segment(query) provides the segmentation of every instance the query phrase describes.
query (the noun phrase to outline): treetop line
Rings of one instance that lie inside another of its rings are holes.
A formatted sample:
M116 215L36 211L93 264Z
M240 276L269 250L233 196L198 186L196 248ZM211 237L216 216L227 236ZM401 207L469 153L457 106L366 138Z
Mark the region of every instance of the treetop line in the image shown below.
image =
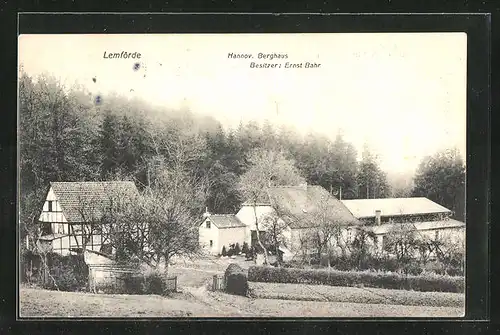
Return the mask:
M342 190L342 199L424 196L454 211L457 220L463 220L465 203L465 166L457 151L441 152L422 161L413 180L414 186L390 185L387 176L367 147L359 163L356 148L339 134L333 141L316 133L302 139L292 128L279 128L267 121L262 125L251 121L232 130L224 130L220 122L211 117L201 117L192 112L156 109L142 101L128 101L121 97L106 97L97 108L91 96L85 90L75 89L66 92L58 81L49 77L40 77L36 82L26 74L22 74L19 83L20 122L19 126L20 134L21 222L28 227L39 212L49 182L63 181L134 180L140 189L165 182L164 178L157 178L165 172L180 185L196 185L195 189L183 188L183 199L194 214L201 215L206 206L213 213L235 213L245 200L238 186L239 179L248 170L250 153L254 150L282 152L308 184L319 185L334 194Z

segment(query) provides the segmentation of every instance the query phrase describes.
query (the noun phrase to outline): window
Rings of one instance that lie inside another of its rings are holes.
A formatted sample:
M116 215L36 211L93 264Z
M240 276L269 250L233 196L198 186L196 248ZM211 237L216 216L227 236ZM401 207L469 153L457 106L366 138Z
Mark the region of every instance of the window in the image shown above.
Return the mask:
M42 226L42 235L50 235L52 233L51 224L48 222L44 222Z
M213 247L213 240L208 241L210 242L210 247Z
M53 201L48 201L48 211L51 212L53 211Z
M210 229L211 227L211 222L210 221L206 221L206 228Z

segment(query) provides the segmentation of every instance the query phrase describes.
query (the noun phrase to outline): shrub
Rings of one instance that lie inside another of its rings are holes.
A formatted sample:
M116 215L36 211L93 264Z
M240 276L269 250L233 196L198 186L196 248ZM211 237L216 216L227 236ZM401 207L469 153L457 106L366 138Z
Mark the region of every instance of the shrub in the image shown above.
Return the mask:
M221 255L223 256L227 256L227 252L225 244L222 248Z
M49 253L47 256L47 264L50 275L47 282L42 280L43 287L49 289L58 289L62 291L77 291L87 286L88 280L88 268L83 259L83 255L72 255L64 256L54 253Z
M123 278L124 282L124 292L128 294L143 294L145 293L145 289L144 280L143 276L130 274L128 275L127 275Z
M249 252L249 247L247 242L244 242L242 248L241 252L245 254L248 254Z
M294 283L315 284L320 284L334 286L352 286L361 285L369 287L392 289L401 289L421 291L464 292L464 277L459 277L441 276L432 274L417 276L407 276L396 273L368 272L348 272L333 270L326 270L287 268L282 267L280 268L256 266L252 266L249 270L248 275L248 280L255 282Z
M248 280L246 271L242 269L239 265L233 263L228 266L225 272L224 277L226 285L226 290L228 293L246 296L248 292Z
M156 272L153 272L149 274L144 276L144 293L147 294L156 294L161 295L165 293L166 285L166 284L161 274L160 274Z
M241 253L241 249L239 243L236 243L234 249L234 254L237 255Z

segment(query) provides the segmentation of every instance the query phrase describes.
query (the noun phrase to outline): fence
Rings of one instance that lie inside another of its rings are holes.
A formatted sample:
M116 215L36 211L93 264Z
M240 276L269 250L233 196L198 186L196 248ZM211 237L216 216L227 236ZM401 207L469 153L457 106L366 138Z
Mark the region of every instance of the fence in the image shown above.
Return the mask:
M222 275L214 275L213 278L213 283L212 287L213 291L224 290L225 288L224 276Z

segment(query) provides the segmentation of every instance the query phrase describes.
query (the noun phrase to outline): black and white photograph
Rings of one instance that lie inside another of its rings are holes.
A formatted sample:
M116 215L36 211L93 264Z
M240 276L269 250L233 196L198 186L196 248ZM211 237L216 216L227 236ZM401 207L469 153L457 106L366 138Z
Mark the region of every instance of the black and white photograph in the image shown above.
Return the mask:
M453 318L465 316L467 73L467 34L459 32L439 33L400 33L92 34L21 34L18 39L18 91L19 315L28 318L268 318L318 317L327 318Z

